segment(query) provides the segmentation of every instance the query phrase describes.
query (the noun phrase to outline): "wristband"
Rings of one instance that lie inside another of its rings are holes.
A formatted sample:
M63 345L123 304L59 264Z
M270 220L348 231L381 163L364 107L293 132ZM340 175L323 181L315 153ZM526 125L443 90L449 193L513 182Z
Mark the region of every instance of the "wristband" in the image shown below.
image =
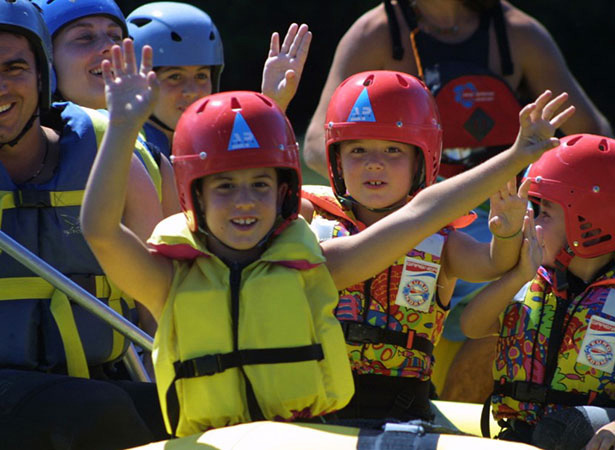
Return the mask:
M522 228L521 227L518 231L511 235L507 236L502 236L492 233L492 234L495 238L504 240L513 238L520 234L522 232Z

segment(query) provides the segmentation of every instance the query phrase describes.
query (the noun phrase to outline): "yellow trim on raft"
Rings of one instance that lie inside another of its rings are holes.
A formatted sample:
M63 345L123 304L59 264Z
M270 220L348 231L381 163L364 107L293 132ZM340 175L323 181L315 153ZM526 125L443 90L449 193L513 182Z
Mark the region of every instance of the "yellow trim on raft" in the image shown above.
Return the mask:
M153 443L137 448L143 450L186 450L190 449L199 450L253 450L276 449L311 450L315 449L348 450L355 450L357 446L359 429L354 428L315 424L269 422L254 422L216 429L178 439ZM430 450L466 449L479 450L490 450L494 449L509 450L527 450L537 448L529 445L505 441L498 441L469 436L449 435L439 435L436 446Z

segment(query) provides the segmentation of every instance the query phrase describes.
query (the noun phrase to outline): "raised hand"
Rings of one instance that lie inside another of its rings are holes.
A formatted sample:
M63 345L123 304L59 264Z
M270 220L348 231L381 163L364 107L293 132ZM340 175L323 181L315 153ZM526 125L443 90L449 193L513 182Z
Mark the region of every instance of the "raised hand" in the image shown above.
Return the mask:
M525 180L517 192L516 187L516 179L512 179L496 193L490 197L490 212L488 225L491 232L496 238L505 239L511 238L521 234L524 218L526 213L530 180Z
M133 43L131 39L123 39L122 46L114 45L111 50L112 61L106 60L102 62L102 75L105 82L105 95L110 121L115 124L125 126L130 126L141 128L153 110L157 97L159 88L155 73L152 70L152 49L148 46L143 46L141 67L137 69Z
M532 209L528 209L523 221L523 241L518 264L515 269L517 273L524 281L528 281L534 278L538 269L542 263L544 242L543 231L540 226L535 226Z
M527 105L522 109L519 115L520 125L520 130L516 140L512 148L526 159L528 164L536 160L546 151L553 148L559 144L559 140L554 137L555 131L573 115L575 110L575 106L570 106L556 115L557 111L561 108L568 98L568 93L563 93L553 99L551 91L546 91L533 102Z
M262 93L273 99L284 112L297 91L297 90L308 52L312 36L306 24L299 25L292 23L289 28L280 48L280 35L276 32L272 34L269 53L263 69Z

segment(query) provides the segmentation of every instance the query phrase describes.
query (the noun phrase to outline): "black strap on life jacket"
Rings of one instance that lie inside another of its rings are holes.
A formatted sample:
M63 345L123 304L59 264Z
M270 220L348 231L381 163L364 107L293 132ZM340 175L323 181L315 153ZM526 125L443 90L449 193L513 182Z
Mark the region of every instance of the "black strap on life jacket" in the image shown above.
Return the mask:
M246 365L271 364L320 360L325 357L320 343L306 346L294 347L239 350L222 354L206 355L184 361L178 361L174 362L175 375L166 393L167 413L172 430L172 435L175 436L179 419L179 404L175 382L180 379L193 378L205 376L211 376L232 368L241 368ZM250 411L252 420L259 420L252 416L253 411ZM259 416L256 411L254 416Z
M392 6L390 0L384 0L384 6L386 14L388 18L389 28L390 34L392 41L392 55L395 60L401 60L403 57L404 50L401 42L399 24L396 17Z
M503 7L500 1L491 11L494 22L494 27L500 58L502 74L505 76L513 73L514 68L511 57L508 36L506 30Z
M512 62L508 37L506 29L502 4L499 2L489 11L494 23L494 29L500 57L502 74L506 76L512 74L514 70L514 66ZM404 51L401 42L401 33L395 12L389 0L384 0L384 4L385 10L388 20L391 37L393 45L393 58L396 60L402 60ZM410 5L409 0L398 0L398 4L410 31L415 30L418 26L415 14Z
M228 369L240 367L248 365L301 362L313 360L322 360L324 356L321 344L314 344L305 346L276 348L239 350L222 354L206 355L184 361L178 361L174 363L176 379L201 377L202 376L209 376L221 373Z
M615 400L611 399L607 394L593 391L588 393L578 393L555 390L546 386L524 381L516 381L503 383L497 382L494 383L494 395L501 395L513 398L518 401L523 402L542 404L556 404L566 406L572 406L587 405L603 407L611 407L615 406Z
M363 323L348 321L340 321L346 342L377 344L386 344L399 346L408 349L417 350L429 355L433 353L434 344L426 338L416 335L416 331L402 332L382 328Z
M26 189L24 190L17 190L13 192L14 201L16 208L48 208L52 206L51 195L50 191L42 191L31 189Z

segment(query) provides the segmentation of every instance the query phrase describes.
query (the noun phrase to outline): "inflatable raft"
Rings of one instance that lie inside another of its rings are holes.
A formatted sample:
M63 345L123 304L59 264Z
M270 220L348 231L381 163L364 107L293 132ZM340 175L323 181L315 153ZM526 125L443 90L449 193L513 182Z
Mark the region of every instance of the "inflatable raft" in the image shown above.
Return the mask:
M433 407L436 425L466 435L423 432L415 426L407 426L392 424L386 430L370 430L322 424L284 423L266 421L243 424L213 430L187 437L149 444L138 448L142 450L187 450L232 449L236 450L285 449L332 449L336 450L357 449L402 449L400 448L428 450L465 449L481 450L496 449L523 450L536 448L524 444L480 438L480 415L483 405L435 401ZM491 419L491 431L498 430L497 424Z

